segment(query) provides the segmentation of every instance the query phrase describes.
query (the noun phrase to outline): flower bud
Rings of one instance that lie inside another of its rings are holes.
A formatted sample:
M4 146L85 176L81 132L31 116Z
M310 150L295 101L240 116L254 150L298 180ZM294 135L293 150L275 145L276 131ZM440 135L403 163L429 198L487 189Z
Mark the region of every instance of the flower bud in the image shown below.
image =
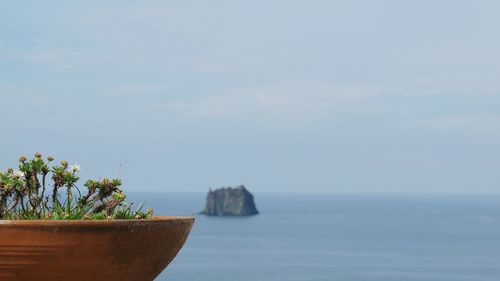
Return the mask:
M42 157L41 153L37 152L35 154L35 158L37 159L41 159Z
M52 161L55 159L51 156L48 156L47 159L50 163Z
M69 164L68 163L68 162L63 160L62 162L61 160L61 165L66 169L67 169Z
M14 172L13 168L8 168L7 172L10 174L12 174Z
M20 162L24 163L27 159L25 156L20 156L19 161Z

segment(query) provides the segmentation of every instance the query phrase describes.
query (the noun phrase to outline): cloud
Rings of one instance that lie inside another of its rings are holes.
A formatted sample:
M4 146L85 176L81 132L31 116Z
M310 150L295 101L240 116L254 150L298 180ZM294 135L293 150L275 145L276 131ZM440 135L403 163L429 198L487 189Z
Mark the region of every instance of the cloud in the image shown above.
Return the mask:
M495 131L500 132L500 114L490 114L480 113L477 114L449 115L431 118L421 121L420 125L424 127L434 128L449 129L479 129Z
M214 93L182 99L172 100L161 105L153 106L158 109L168 110L182 115L200 117L227 117L242 116L284 118L295 121L299 119L306 120L316 119L326 115L336 110L341 110L348 105L355 106L359 100L376 96L382 93L384 89L373 87L358 88L352 87L329 86L309 81L305 82L298 82L282 83L266 87L249 90L239 90Z
M500 139L500 114L477 113L475 114L448 115L425 119L419 122L417 126L424 128L438 130L447 133L455 133L462 137L463 136L471 139L480 144L491 144L496 145Z
M105 94L120 96L126 95L130 96L134 96L148 94L153 94L157 95L159 94L163 94L168 91L171 90L171 87L154 85L143 85L140 84L136 85L124 85L114 88L111 89L105 92Z
M103 52L94 52L83 50L67 48L32 48L34 49L16 50L2 50L1 58L27 63L48 69L52 69L65 71L70 70L79 70L87 66L93 66L118 65L125 64L126 61L122 55Z

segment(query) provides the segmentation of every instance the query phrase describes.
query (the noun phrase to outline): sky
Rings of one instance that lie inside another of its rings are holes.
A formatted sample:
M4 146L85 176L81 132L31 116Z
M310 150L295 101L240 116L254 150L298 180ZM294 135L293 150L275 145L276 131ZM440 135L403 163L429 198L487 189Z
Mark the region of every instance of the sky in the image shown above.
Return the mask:
M31 155L36 151L82 165L82 178L101 177L122 177L125 190L205 192L208 188L244 184L253 192L287 192L500 194L500 39L498 35L500 2L480 0L425 0L417 1L361 0L295 1L291 0L117 1L3 1L0 5L0 170L13 166L21 154Z

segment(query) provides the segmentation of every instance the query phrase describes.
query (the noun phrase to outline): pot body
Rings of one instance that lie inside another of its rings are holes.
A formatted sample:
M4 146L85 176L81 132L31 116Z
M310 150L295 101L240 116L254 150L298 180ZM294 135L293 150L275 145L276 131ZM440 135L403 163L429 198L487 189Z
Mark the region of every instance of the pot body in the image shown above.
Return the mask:
M43 281L47 280L58 281L115 281L150 281L156 278L174 258L185 242L195 219L191 217L156 217L150 220L76 221L0 221L0 281Z

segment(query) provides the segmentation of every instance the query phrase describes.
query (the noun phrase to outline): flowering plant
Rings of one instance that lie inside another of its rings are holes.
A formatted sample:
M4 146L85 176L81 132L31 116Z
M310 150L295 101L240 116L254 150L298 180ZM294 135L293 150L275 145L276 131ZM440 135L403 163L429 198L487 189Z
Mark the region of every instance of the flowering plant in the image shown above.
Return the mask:
M57 220L83 220L124 219L147 219L152 217L153 212L150 208L145 212L141 212L142 206L132 211L132 204L125 202L126 196L120 188L122 184L121 179L112 179L106 178L98 180L88 180L84 185L86 192L82 192L76 184L79 179L80 166L76 164L69 166L68 162L62 160L59 165L54 164L54 158L50 156L43 160L41 153L36 153L33 159L28 159L22 155L19 159L18 171L11 168L4 172L0 172L0 219L36 220L40 219ZM52 179L51 185L47 182Z

